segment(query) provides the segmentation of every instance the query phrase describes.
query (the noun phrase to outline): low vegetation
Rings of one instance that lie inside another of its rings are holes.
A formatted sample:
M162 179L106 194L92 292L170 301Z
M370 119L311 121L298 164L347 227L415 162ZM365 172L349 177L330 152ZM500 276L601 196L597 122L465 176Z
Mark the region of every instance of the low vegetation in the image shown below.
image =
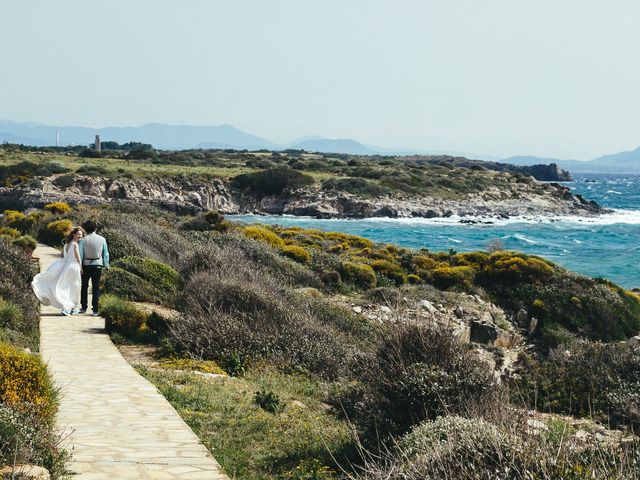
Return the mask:
M56 410L56 393L45 365L38 355L30 352L38 349L39 304L31 292L30 282L36 272L29 253L7 238L0 238L0 466L25 463L42 465L49 470L53 478L61 478L64 473L67 454L60 447L61 438L53 427L53 420ZM19 220L18 216L10 214L9 219Z
M639 460L637 435L640 400L639 357L636 336L640 330L640 297L606 281L574 274L540 257L505 251L463 253L405 249L346 234L291 227L232 224L214 210L197 216L184 216L143 205L92 207L80 206L33 211L8 210L0 220L2 231L0 266L10 279L0 278L0 332L13 343L28 342L38 316L32 297L22 297L14 285L27 285L33 272L26 253L10 243L24 234L56 241L63 227L96 217L110 244L114 266L106 273L101 309L109 332L116 341L152 345L157 357L140 371L163 392L232 476L249 479L260 478L333 479L351 477L367 479L492 478L552 479L631 478ZM479 346L452 329L467 321L456 315L454 325L427 321L450 304L489 315L502 331L524 343L509 369L501 369L511 352L500 346ZM617 429L625 441L584 441L574 428L530 427L527 410L592 418ZM364 315L361 302L386 314ZM157 304L153 314L133 301ZM492 316L490 307L503 313Z
M99 176L114 179L140 176L145 177L171 176L176 179L186 174L210 178L214 176L229 179L231 187L236 191L259 199L268 195L277 195L300 188L315 186L329 192L347 192L363 198L385 196L393 193L448 198L487 191L494 187L501 187L505 189L525 184L530 191L544 191L546 186L534 183L530 177L515 171L519 168L445 156L362 156L315 153L291 150L280 152L261 151L251 152L227 150L186 150L178 152L156 151L151 147L96 151L69 147L34 148L5 145L0 147L0 183L9 186L29 185L35 189L43 179L52 177L54 185L63 191L75 185L79 178ZM511 167L514 173L504 172Z

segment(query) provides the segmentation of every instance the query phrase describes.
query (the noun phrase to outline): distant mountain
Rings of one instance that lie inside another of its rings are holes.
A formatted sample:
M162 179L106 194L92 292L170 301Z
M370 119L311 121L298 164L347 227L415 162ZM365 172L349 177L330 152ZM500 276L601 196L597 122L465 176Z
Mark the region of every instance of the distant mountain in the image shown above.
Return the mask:
M354 140L348 139L311 138L289 146L292 149L303 150L312 152L335 153L339 153L359 155L373 155L377 153L370 148Z
M389 148L367 145L352 139L332 139L315 136L303 137L287 145L281 145L243 131L229 125L209 126L175 125L151 123L136 127L116 127L98 128L71 126L57 126L40 124L31 122L14 122L0 119L0 143L5 142L37 146L50 146L56 144L56 134L59 133L60 146L77 145L89 145L94 142L96 133L101 136L102 141L115 141L119 143L135 142L148 143L160 149L173 150L203 148L249 150L270 149L268 150L299 149L312 152L353 154L358 155L447 155L472 159L501 162L523 166L555 163L560 167L574 173L640 173L640 147L634 150L599 157L589 161L583 161L530 156L516 156L500 160L494 157L464 152L402 148Z
M46 140L26 137L7 132L0 131L0 143L10 143L27 145L40 146L47 145L49 144Z
M572 173L636 173L640 174L640 147L632 151L627 151L603 156L587 161L557 159L545 157L525 156L520 156L512 157L501 160L503 162L518 165L525 165L546 164L555 163L564 169L568 170Z
M626 151L599 157L587 163L594 165L600 171L607 172L634 173L640 173L640 147L639 147L632 151Z
M61 127L41 124L0 121L0 132L5 132L18 139L15 143L23 143L38 146L56 145L56 132L59 132L61 145L88 145L93 143L96 134L100 134L102 141L115 141L119 143L136 142L149 143L158 148L171 150L197 148L272 149L278 149L279 146L265 139L244 132L229 125L213 126L170 125L155 123L151 123L137 127L118 127L96 128L68 126ZM7 139L12 142L16 140Z

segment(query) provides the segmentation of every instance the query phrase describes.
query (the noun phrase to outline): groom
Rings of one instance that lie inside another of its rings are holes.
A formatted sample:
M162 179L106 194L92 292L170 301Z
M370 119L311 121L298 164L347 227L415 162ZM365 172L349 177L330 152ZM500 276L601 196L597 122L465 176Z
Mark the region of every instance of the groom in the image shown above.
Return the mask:
M88 289L89 281L91 281L93 294L92 301L92 311L93 316L98 316L98 309L100 293L100 280L103 268L109 268L109 254L105 238L96 233L97 225L95 221L89 220L82 225L87 234L79 245L80 255L82 260L81 307L80 313L86 313L88 305Z

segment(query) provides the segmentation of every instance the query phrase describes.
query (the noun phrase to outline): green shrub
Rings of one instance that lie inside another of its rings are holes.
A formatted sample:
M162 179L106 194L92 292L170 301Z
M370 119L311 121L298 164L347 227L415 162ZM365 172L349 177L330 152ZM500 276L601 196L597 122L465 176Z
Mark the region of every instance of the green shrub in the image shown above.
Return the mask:
M110 172L107 168L97 165L81 165L76 171L77 174L89 176L105 176L110 174Z
M378 197L390 193L390 189L386 187L373 183L362 178L331 178L323 181L323 189L331 191L347 192L365 197Z
M131 303L112 295L107 294L102 296L100 300L100 310L101 314L105 319L105 328L108 334L117 333L131 340L144 340L148 334L148 328L146 323L149 315Z
M261 408L266 411L271 413L275 413L282 409L281 399L272 391L268 391L263 388L255 393L254 398L254 402Z
M112 266L121 268L135 275L148 282L156 288L164 291L169 299L174 298L180 283L180 275L171 267L155 260L146 257L134 256L129 256L115 261Z
M156 285L153 283L144 279L137 275L117 266L113 266L105 271L103 276L105 293L112 294L127 300L134 301L156 303L171 306L175 303L176 289L168 290Z
M606 344L581 341L569 346L570 354L556 353L546 360L534 365L530 373L524 377L521 383L522 391L528 393L531 400L535 400L541 410L590 417L594 416L604 422L619 425L629 425L637 429L640 425L640 343L632 341Z
M397 285L401 285L406 283L406 276L401 266L396 263L386 260L375 260L371 262L372 269L379 275L387 278L392 281Z
M278 166L273 168L252 173L242 174L233 178L232 185L236 188L245 190L257 196L272 195L279 195L284 191L304 187L314 183L314 178L285 166Z
M133 256L143 256L143 252L140 246L126 234L117 229L110 228L106 228L100 233L107 239L110 258L113 261L126 257Z
M377 278L373 268L369 265L350 262L344 262L340 264L342 278L347 282L351 283L361 288L367 289L376 287L377 282Z
M224 220L224 216L216 210L211 210L207 212L204 215L205 220L212 225L217 225L223 222Z
M22 325L23 321L23 315L21 310L15 305L0 298L0 328L5 328L18 329Z
M25 412L18 411L5 405L0 405L0 465L26 464L43 466L48 470L52 478L56 479L63 478L66 470L65 465L69 455L62 447L62 437L55 430L50 421L44 421L38 416L29 411Z
M64 190L71 187L75 185L75 180L73 175L64 175L57 177L53 182L53 184L59 188Z
M284 255L300 263L309 263L311 260L311 256L308 251L301 247L293 245L285 245L281 250Z
M44 364L38 356L28 353L8 344L0 343L0 405L6 405L15 410L23 412L30 411L42 419L50 419L55 411L54 391L51 380Z
M30 255L6 241L0 240L0 298L5 306L9 304L7 308L5 319L12 318L11 322L6 325L12 331L11 336L23 347L38 348L38 327L40 315L40 306L30 287L30 283L36 272L33 264ZM13 306L20 311L20 315L14 315ZM4 327L0 324L0 335Z
M29 254L33 253L37 245L36 240L32 237L28 235L25 235L14 239L11 243L15 246L23 250Z

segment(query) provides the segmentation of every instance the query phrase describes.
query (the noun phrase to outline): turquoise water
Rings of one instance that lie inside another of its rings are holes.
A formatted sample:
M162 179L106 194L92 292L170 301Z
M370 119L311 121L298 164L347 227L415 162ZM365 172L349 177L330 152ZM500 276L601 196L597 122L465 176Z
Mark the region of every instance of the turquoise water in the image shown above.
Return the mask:
M366 237L375 241L393 243L413 248L427 248L433 251L454 249L459 252L485 249L490 240L499 238L505 248L544 256L572 270L594 276L607 278L627 288L640 287L640 175L610 175L583 174L567 184L573 191L615 210L612 214L604 215L596 219L586 219L566 217L550 218L523 218L493 221L488 224L461 224L458 219L378 219L346 220L321 220L302 217L241 215L230 217L237 220L285 225L292 225L334 231L340 231Z

